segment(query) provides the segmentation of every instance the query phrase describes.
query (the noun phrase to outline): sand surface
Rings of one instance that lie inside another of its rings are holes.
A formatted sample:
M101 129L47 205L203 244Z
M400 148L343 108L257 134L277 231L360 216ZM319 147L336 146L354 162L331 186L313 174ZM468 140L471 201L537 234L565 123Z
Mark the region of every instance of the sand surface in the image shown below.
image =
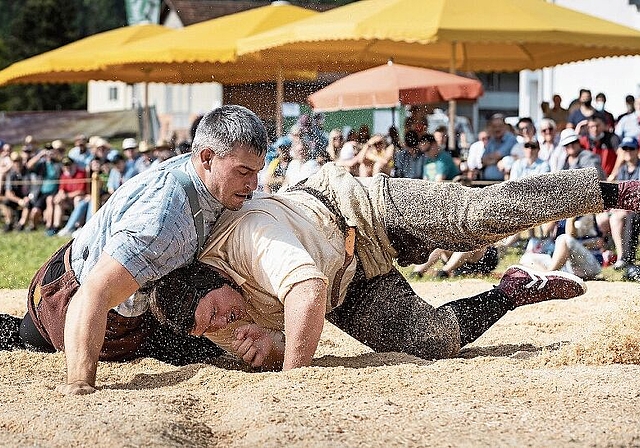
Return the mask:
M0 446L15 447L395 447L453 446L458 447L534 446L539 447L619 447L640 446L640 287L637 283L589 282L589 293L578 299L551 302L520 308L507 315L457 358L432 362L397 353L377 354L327 324L314 366L285 373L249 373L227 359L216 365L171 366L148 358L126 363L101 363L98 372L99 391L89 396L71 397L58 395L53 389L64 379L64 356L19 352L0 352ZM478 279L455 282L414 284L417 291L434 305L482 291L492 286ZM18 315L24 313L24 291L0 291L0 311Z

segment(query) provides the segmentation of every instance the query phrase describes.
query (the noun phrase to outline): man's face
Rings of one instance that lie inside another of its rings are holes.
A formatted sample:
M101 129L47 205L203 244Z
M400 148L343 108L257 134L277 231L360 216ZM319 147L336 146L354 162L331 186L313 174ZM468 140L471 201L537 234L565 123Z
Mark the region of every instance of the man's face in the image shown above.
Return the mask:
M236 145L230 153L223 157L215 155L211 149L203 150L199 157L204 169L204 177L203 182L212 195L226 208L233 210L241 209L244 201L250 197L253 191L257 188L258 178L258 173L264 166L265 161L264 156L259 156L249 151L248 147L241 145Z
M518 130L522 136L526 138L527 139L532 139L535 135L535 133L534 128L532 124L527 122L523 122L519 124L518 125Z
M582 150L582 147L581 147L579 142L575 141L564 147L567 153L567 155L576 157Z
M625 162L630 163L634 163L634 164L638 162L638 151L639 150L628 147L627 148L623 148L623 157Z
M555 129L547 124L541 127L541 131L543 138L545 142L553 142L556 134Z
M489 129L492 137L496 139L501 139L504 135L506 131L506 125L504 121L500 119L495 119L491 121Z
M244 320L247 316L247 311L245 302L241 294L229 286L225 284L221 288L215 289L207 293L199 302L195 311L195 325L190 334L196 336L201 336L215 332L225 327L238 320Z
M593 138L595 138L599 136L604 132L604 124L602 120L596 119L594 120L590 120L588 123L588 129L589 135Z
M592 100L592 97L590 92L582 92L580 95L579 99L580 103L585 104L590 104Z

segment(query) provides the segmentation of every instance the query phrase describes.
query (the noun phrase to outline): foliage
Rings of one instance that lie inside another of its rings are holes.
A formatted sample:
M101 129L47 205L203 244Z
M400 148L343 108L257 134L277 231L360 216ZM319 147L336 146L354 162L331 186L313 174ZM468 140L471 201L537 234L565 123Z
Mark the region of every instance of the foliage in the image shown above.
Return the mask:
M42 232L13 232L0 235L0 289L26 289L32 277L44 262L61 246L65 243L67 239L44 236Z
M0 19L4 19L0 28L0 68L4 68L12 63L50 50L62 46L86 36L126 25L126 16L124 0L29 0L22 2L0 0ZM63 110L86 109L86 84L64 84L62 85L19 85L0 88L0 110L12 111L19 110Z

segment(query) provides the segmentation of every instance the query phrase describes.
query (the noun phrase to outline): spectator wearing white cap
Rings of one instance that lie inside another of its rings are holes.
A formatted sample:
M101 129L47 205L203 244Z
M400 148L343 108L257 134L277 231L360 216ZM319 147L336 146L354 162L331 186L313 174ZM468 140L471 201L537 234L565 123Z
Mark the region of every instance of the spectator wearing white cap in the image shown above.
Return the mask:
M138 174L135 166L137 161L140 156L138 152L138 143L135 138L125 138L122 143L122 148L123 154L125 161L125 170L123 178L124 182L125 181Z
M137 175L149 169L153 162L153 155L154 145L150 144L145 141L141 141L138 147L138 151L140 155L136 160L134 165Z
M597 169L600 179L604 180L606 177L601 164L601 158L592 152L584 149L579 142L579 136L573 128L567 128L562 131L560 137L559 145L565 148L565 153L560 165L560 169L575 169L593 167Z

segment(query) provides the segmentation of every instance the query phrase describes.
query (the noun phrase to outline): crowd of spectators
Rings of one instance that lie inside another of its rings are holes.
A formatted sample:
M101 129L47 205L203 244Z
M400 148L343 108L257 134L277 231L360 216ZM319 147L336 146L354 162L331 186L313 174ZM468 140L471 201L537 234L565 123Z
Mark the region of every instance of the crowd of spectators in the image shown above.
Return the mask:
M126 138L117 146L98 136L88 137L79 134L68 146L61 140L39 143L30 136L25 137L23 144L16 148L8 143L1 143L0 162L0 205L2 209L2 228L4 232L17 231L36 231L42 228L47 236L71 236L94 212L93 201L97 201L97 208L123 183L130 178L175 155L176 151L171 143L163 140L152 146L143 141L139 143L133 138ZM91 179L96 176L100 190L91 194Z
M260 181L260 188L269 193L293 185L319 170L322 165L330 161L346 168L356 176L369 177L381 172L390 176L429 180L434 182L457 181L476 185L567 169L595 167L603 180L640 180L638 165L638 138L640 134L640 98L625 97L627 112L616 117L606 110L606 96L599 92L593 105L589 89L581 89L576 100L564 109L560 95L554 95L552 105L543 101L541 108L544 117L537 124L530 117L521 117L515 122L498 113L488 118L486 128L479 131L476 139L457 130L451 146L447 126L437 126L430 134L427 116L411 116L406 119L401 133L394 125L385 133L372 133L366 124L325 130L323 113L303 114L285 135L272 143ZM176 148L168 141L159 141L154 146L128 137L117 147L103 138L79 135L69 149L60 139L39 145L28 135L19 149L4 143L0 153L0 193L4 231L32 231L43 227L47 235L69 236L89 218L93 211L89 182L95 172L101 180L100 202L104 201L126 180L164 160L188 149L188 144ZM612 253L614 257L600 257L604 263L616 258L615 267L621 269L634 264L640 229L640 217L635 213L612 210L595 216L594 220L601 244L595 249ZM487 249L477 253L434 254L429 264L415 268L415 275L422 275L428 267L440 260L446 265L435 273L441 276L463 271L458 267L482 259ZM549 242L565 232L566 223L550 223L529 235ZM566 251L561 251L553 265L563 258ZM561 247L569 247L565 236ZM492 249L491 266L495 262ZM518 240L514 237L505 246Z
M396 177L404 177L437 181L457 181L480 186L489 183L560 170L593 167L597 169L602 179L610 181L640 179L638 167L638 138L640 134L640 99L626 97L627 112L616 118L606 110L606 96L599 92L593 105L589 89L581 89L576 100L566 109L562 107L562 97L554 95L552 105L542 102L541 107L544 117L537 123L529 117L520 117L516 122L499 113L487 118L487 128L480 130L475 141L455 135L455 144L450 149L448 129L440 125L430 134L427 118L408 117L401 133L393 126L385 133L371 134L367 125L325 130L322 114L305 115L282 137L273 145L272 158L262 177L264 190L274 192L283 186L292 185L319 169L322 164L331 161L347 168L355 175L366 177L381 173ZM595 247L589 247L589 253L601 252L596 259L605 264L613 261L617 270L634 263L637 243L640 233L640 218L633 213L611 210L593 217L598 236ZM574 249L584 241L566 232L568 226L576 236L575 226L562 222L548 224L530 233L530 237L543 238L548 249L563 234L552 266L571 269L569 254L583 253ZM488 248L476 253L433 254L430 263L415 268L413 276L421 276L427 269L441 260L445 266L433 272L441 277L467 271L458 267L483 259L489 249L492 263L481 263L483 269L496 263L495 250ZM509 241L503 242L504 247L521 240L522 235L516 235ZM586 218L576 220L578 228Z

